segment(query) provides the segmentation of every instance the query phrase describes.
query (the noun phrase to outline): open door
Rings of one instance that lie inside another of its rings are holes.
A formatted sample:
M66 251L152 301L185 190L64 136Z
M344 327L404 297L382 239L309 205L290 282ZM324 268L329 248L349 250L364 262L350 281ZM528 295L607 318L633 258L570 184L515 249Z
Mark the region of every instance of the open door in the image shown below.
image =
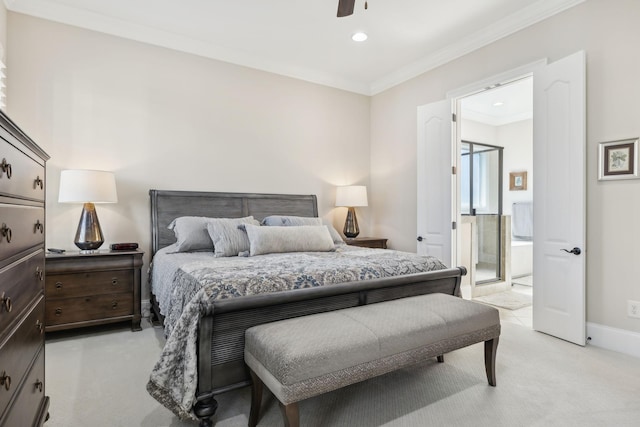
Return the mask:
M533 329L581 345L585 345L586 326L585 313L585 93L585 53L581 51L534 71L534 163L536 170L534 178L534 265L535 285L533 292Z
M418 107L417 150L417 254L437 256L448 267L452 266L453 235L452 224L452 114L450 101L445 100Z

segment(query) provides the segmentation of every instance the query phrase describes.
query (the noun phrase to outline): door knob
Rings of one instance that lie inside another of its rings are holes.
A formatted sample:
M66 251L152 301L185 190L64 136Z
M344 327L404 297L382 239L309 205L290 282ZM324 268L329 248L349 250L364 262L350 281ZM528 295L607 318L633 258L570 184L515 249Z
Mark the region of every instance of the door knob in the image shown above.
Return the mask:
M417 239L418 242L422 242L423 241L423 237L422 236L418 236Z
M580 248L574 247L574 248L570 250L564 249L560 249L568 253L570 253L576 255L580 255L581 253L581 252Z

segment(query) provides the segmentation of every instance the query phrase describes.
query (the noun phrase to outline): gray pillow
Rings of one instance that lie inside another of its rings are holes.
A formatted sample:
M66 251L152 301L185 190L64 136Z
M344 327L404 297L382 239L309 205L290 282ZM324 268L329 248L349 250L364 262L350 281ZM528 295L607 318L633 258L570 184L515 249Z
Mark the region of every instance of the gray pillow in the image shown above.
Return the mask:
M177 241L173 252L209 251L214 251L213 243L207 228L207 223L221 219L219 218L201 217L191 216L184 216L175 219L169 224L168 229L173 230ZM251 217L240 218L246 220L255 220Z
M251 217L246 218L232 219L218 219L207 223L207 227L208 233L213 243L215 257L224 257L237 256L241 252L249 250L249 240L245 231L239 228L240 225L245 225L250 224L259 226L259 222Z
M252 256L271 253L296 252L307 252L330 251L335 250L335 246L327 227L323 225L307 226L307 225L291 227L289 226L273 226L263 227L247 224L245 228L248 238L250 246L249 256Z
M344 243L344 241L338 232L327 220L316 217L285 216L284 216L274 215L263 218L261 225L274 226L292 226L315 225L326 225L331 235L331 237L334 243Z

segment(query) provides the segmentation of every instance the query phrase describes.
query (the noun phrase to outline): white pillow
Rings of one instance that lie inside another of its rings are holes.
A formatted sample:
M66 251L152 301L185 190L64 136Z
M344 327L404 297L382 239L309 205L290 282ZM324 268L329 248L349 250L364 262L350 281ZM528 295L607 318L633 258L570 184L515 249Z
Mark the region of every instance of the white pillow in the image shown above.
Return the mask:
M316 217L285 216L277 215L273 215L264 218L261 223L262 225L271 226L292 226L315 225L326 225L328 228L334 243L344 243L344 241L336 229L326 220L322 218Z
M317 226L273 226L263 227L247 224L245 228L248 237L250 250L249 255L250 256L272 253L295 252L307 252L332 251L336 249L327 227L323 225Z
M233 219L227 218L221 218L207 223L207 227L208 233L213 243L214 257L224 257L237 256L241 252L249 250L249 240L246 233L237 226L251 224L259 226L259 222L251 217Z

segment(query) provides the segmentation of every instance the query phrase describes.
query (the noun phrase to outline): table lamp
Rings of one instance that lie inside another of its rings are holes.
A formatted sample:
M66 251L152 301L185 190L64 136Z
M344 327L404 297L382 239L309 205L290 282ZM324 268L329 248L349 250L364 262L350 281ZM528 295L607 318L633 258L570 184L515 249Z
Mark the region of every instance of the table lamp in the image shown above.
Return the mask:
M367 186L356 185L352 186L347 186L337 187L336 194L336 207L347 207L348 210L343 232L346 238L355 238L359 233L359 229L354 207L368 206L366 187Z
M113 172L93 170L62 170L60 178L59 203L83 203L83 208L74 242L81 251L92 251L98 249L104 242L103 236L94 203L117 203L117 197L115 179Z

